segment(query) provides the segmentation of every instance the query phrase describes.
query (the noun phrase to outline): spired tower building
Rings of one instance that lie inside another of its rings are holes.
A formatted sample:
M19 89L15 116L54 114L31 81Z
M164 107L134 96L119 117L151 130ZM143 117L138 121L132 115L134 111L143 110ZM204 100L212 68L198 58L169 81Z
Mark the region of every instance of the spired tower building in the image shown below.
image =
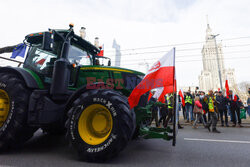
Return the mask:
M214 90L218 90L220 87L219 70L220 68L222 84L222 89L224 89L225 85L225 81L227 77L228 80L230 89L236 90L237 84L236 86L235 77L235 73L234 69L230 69L226 70L224 64L224 57L222 49L222 43L216 43L215 39L215 35L212 34L212 29L211 29L209 24L207 24L205 43L203 46L202 51L203 71L202 69L201 74L199 77L199 83L200 89L206 92L211 89ZM218 59L217 56L217 51L218 53Z

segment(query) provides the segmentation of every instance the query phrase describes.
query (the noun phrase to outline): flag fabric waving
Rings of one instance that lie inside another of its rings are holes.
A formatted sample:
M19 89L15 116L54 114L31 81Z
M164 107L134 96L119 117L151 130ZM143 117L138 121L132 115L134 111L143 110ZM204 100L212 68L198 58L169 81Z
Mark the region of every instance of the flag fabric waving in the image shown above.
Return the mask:
M228 80L226 79L225 83L226 95L228 99L229 97L229 89Z
M14 59L18 56L23 57L24 58L26 50L26 48L27 46L23 43L16 45L14 49L13 50L12 55L13 56L9 57Z
M148 101L149 101L153 95L151 91L149 92Z
M175 61L175 48L174 48L166 54L158 61L153 65L147 73L144 78L136 87L132 92L129 97L128 100L130 107L130 108L134 108L138 103L141 96L150 90L155 88L171 86L173 87L174 83Z
M166 94L176 92L176 78L174 78L174 84L172 85L165 86L162 92L162 93L158 99L158 101L161 101L159 102L165 103L165 96ZM175 73L175 68L174 70L174 75Z
M180 97L181 97L182 104L183 108L185 105L184 94L182 89L180 89L179 92Z
M154 95L152 96L157 99L158 99L162 93L164 89L162 88L164 87L161 87L157 88Z

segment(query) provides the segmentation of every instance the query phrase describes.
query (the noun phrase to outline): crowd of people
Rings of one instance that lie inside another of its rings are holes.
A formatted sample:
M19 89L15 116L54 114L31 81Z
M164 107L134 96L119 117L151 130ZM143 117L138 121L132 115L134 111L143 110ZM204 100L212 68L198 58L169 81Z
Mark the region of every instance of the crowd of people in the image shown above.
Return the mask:
M179 106L177 106L179 111L183 110L183 116L186 123L191 123L193 128L196 129L197 127L197 123L202 123L204 127L211 131L215 133L221 133L217 129L217 122L220 121L222 127L229 127L229 121L233 122L232 123L232 127L236 127L238 123L238 127L243 127L241 121L240 113L240 109L244 108L244 106L240 99L238 95L234 94L231 89L228 96L223 95L222 91L214 91L210 90L207 94L205 92L201 91L195 93L191 93L191 91L184 92L184 97L185 105L181 103L181 99L179 95ZM169 93L166 97L166 102L159 104L153 95L149 101L149 104L152 104L151 111L152 109L152 118L151 123L154 119L157 127L167 127L169 122L171 122L174 111L173 112L174 106L174 95ZM250 88L249 90L249 97L247 101L247 106L248 104L247 111L250 116ZM183 128L179 123L178 125L179 128ZM230 115L230 120L228 119Z

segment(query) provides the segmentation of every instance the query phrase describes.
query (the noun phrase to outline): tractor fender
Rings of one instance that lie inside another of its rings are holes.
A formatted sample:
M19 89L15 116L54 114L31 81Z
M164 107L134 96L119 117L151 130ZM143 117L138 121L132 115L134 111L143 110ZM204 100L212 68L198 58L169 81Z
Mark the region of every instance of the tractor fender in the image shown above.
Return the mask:
M83 93L91 88L92 88L96 86L101 86L99 85L107 86L107 84L103 82L97 82L95 83L84 85L78 89L78 90L73 93L72 94L69 99L68 99L66 104L65 111L66 112L70 109L74 101ZM100 87L99 89L101 89Z
M8 73L12 73L17 75L18 76L22 79L23 79L26 84L27 87L30 88L35 89L39 88L39 86L33 76L28 72L22 68L14 67L1 67L0 69L0 73L4 72Z

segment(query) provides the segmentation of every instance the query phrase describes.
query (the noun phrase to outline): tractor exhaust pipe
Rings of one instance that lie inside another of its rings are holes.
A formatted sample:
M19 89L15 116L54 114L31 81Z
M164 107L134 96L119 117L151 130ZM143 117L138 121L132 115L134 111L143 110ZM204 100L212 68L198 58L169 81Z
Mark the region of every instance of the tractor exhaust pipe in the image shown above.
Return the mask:
M59 59L55 61L54 66L52 80L50 91L50 95L51 94L53 99L58 100L63 100L67 98L68 97L64 95L68 95L68 88L70 77L70 63L68 59L69 52L70 46L70 40L73 33L74 35L73 29L73 25L70 25L70 31L67 35L64 41L61 54Z
M51 88L50 89L50 93L54 99L63 100L68 93L68 86L70 78L70 63L67 58L68 57L69 49L70 45L69 42L64 42L61 54L61 57L57 60L55 61L54 66L52 80Z

